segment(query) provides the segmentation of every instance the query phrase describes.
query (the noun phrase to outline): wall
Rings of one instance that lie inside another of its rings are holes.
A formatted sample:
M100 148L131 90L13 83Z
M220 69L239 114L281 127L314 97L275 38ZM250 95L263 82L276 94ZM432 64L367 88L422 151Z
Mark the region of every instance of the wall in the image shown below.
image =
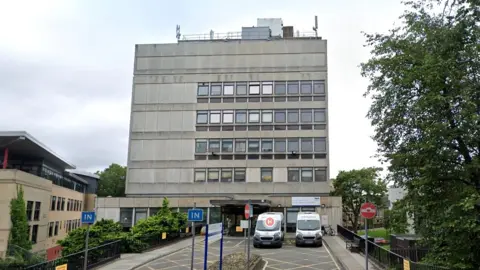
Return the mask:
M51 181L17 170L0 170L0 212L3 216L0 220L0 257L3 257L7 248L10 229L11 225L9 216L10 210L10 203L11 199L16 197L16 189L19 184L24 188L24 197L26 203L28 201L41 202L39 221L29 221L29 226L38 225L37 243L33 245L32 250L34 252L45 250L46 246L48 219L50 196L53 186Z

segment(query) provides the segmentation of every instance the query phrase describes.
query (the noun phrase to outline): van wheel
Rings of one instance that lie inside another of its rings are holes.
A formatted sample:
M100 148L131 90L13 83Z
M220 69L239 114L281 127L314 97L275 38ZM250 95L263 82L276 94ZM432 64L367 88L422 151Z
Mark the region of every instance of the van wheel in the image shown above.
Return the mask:
M282 248L283 244L284 243L280 243L278 246L278 248Z

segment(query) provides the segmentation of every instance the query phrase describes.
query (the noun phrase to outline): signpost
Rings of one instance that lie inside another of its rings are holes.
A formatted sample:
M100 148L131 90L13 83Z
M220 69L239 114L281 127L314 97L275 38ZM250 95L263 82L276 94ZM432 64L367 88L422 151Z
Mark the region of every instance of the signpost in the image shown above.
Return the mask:
M88 245L89 237L90 225L95 223L96 216L95 212L82 212L81 219L81 223L84 224L88 224L87 228L85 244L84 264L83 270L87 270L88 258Z
M195 269L194 268L194 256L195 236L195 222L198 222L203 221L203 210L201 209L195 209L196 205L196 203L195 202L193 208L188 210L188 215L187 213L188 219L188 221L190 221L192 225L192 245L191 264L191 270Z
M208 245L215 242L220 241L220 247L219 270L222 270L223 250L223 223L217 223L213 224L207 224L206 227L205 239L204 260L204 270L207 270L208 266Z
M250 249L251 227L251 219L253 215L253 208L251 204L251 200L249 200L247 204L245 206L245 217L248 221L248 232L247 230L248 235L247 246L247 270L249 270L250 253Z
M243 230L244 234L244 241L245 243L244 248L244 252L247 253L247 234L248 224L248 220L241 220L240 222L240 226Z
M376 207L373 203L367 202L366 202L361 205L360 213L363 218L364 216L365 230L365 269L368 270L368 224L367 220L370 219L374 218L376 215Z

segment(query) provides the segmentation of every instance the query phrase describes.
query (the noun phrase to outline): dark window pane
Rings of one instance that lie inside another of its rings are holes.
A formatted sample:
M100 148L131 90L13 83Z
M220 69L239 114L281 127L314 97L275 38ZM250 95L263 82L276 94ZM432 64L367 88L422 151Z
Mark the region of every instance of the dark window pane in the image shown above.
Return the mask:
M250 97L249 100L249 102L260 102L260 97Z
M220 141L218 140L210 140L209 143L209 152L220 152Z
M317 168L316 170L315 168L315 182L323 182L327 181L326 169Z
M312 101L312 96L301 96L300 99L300 101Z
M319 152L322 153L327 151L326 146L326 138L315 138L314 140L314 144L315 152Z
M261 168L261 182L273 182L273 169L271 168Z
M223 98L223 102L226 103L234 103L235 102L235 98L231 97L227 98Z
M278 123L285 123L286 119L286 115L285 111L275 111L275 122Z
M286 86L285 82L275 82L275 94L278 95L285 95L286 91Z
M221 103L222 99L220 98L210 98L210 103Z
M301 122L304 123L311 123L312 121L312 111L310 110L302 110L301 113Z
M313 152L313 145L312 138L302 138L301 141L301 152Z
M222 152L227 153L233 152L233 140L222 140Z
M286 101L286 97L275 97L275 102L285 102Z
M298 152L299 150L299 140L297 139L288 139L288 152L292 152L293 151Z
M245 169L235 169L234 176L234 182L245 182L246 180L246 176Z
M207 98L197 98L197 103L208 103L209 101L209 99Z
M197 142L196 140L196 153L203 153L207 152L207 142L206 140L202 141L198 140Z
M318 123L322 123L326 122L326 119L325 110L314 110L314 122Z
M208 96L209 92L209 85L207 84L199 84L198 86L197 95L200 96Z
M325 101L325 96L314 96L314 99L312 100L317 101Z
M295 110L296 111L288 111L287 114L288 112L288 117L287 119L288 123L298 123L299 121L299 112Z
M288 182L299 182L299 169L289 169L288 172Z
M324 94L325 92L325 85L323 81L315 81L313 85L313 89L315 94Z
M298 82L288 82L287 94L288 93L290 95L294 95L299 93L299 86Z
M246 95L247 93L247 88L246 84L243 84L237 83L236 88L236 95Z
M284 139L275 139L275 152L280 153L286 152L286 140Z
M208 175L207 182L219 182L219 170L217 169L209 169L208 171Z
M232 182L232 180L233 174L232 169L222 169L221 174L221 182Z
M313 182L313 173L312 169L305 169L305 168L301 170L301 181L304 182Z
M311 94L312 92L312 85L311 81L302 81L301 84L301 94Z
M210 94L213 96L218 96L222 94L222 85L220 84L213 84L211 85Z
M273 140L262 140L262 152L272 152L273 148Z
M236 100L237 103L246 103L248 99L247 97L237 97Z
M260 147L259 144L259 140L251 139L249 140L248 141L248 152L254 153L259 152Z

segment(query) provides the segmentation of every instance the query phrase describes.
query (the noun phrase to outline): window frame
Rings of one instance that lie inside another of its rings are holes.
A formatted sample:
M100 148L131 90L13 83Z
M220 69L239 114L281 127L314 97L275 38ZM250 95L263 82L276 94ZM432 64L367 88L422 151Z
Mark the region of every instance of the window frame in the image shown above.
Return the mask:
M234 83L224 83L223 88L223 95L226 96L233 96L235 92L235 87ZM231 93L229 90L228 94L226 90L227 88L227 86L230 91L231 89Z
M197 86L197 96L202 97L209 96L210 92L210 90L209 83L199 83ZM201 93L200 89L202 88L206 88L206 94L201 94Z
M287 91L286 81L276 81L274 87L274 93L275 95L284 96L286 95ZM282 91L277 91L277 84L281 90L283 86L283 94Z
M220 180L220 169L214 168L208 168L207 173L207 182L210 183L218 183ZM212 175L210 174L215 174L216 172L217 178L212 181L210 176Z
M287 182L300 182L300 168L288 168L287 171ZM292 176L296 176L297 180L292 180L290 179L294 177L290 177ZM295 175L291 174L294 173L295 173Z
M245 139L235 139L235 153L245 153L247 150L247 140ZM243 144L244 148L243 146L243 151L239 151L237 147L237 145L240 145L238 144Z
M194 169L194 183L202 183L206 182L206 169ZM202 174L203 172L203 181L199 180L197 180L197 175Z
M237 82L235 88L235 95L238 96L244 96L248 95L248 86L246 82ZM242 86L244 89L244 93L239 93L239 89L242 89Z
M326 114L326 110L324 109L314 109L313 114L313 122L316 123L326 123L327 118ZM319 119L317 119L316 115L319 114L319 118L323 113L323 120Z
M260 82L250 82L249 84L248 91L248 95L260 95ZM252 91L253 90L255 91Z
M263 95L273 95L273 82L262 82L261 93ZM270 91L268 92L265 91L265 89L270 89ZM267 88L264 87L268 86L267 87Z
M313 123L313 113L311 109L309 110L308 110L302 109L304 110L300 110L300 123ZM304 119L304 115L309 115L309 117L310 121L305 121Z
M247 150L248 153L259 153L261 148L261 143L260 139L252 139L254 138L250 139L249 137L248 141ZM257 150L255 151L251 151L251 146L249 146L253 143L256 143L257 145Z
M225 183L232 183L233 181L233 169L231 168L223 168L221 169L220 178L220 182ZM229 180L231 181L224 181L224 173L230 173L230 177Z
M307 137L303 138L301 138L300 147L300 152L303 153L313 153L314 151L313 138Z
M221 96L223 91L223 88L222 83L211 83L210 86L210 96ZM214 91L215 88L215 93Z
M287 123L291 123L298 124L300 119L299 118L299 110L287 110ZM290 115L294 115L292 114L296 114L296 120L294 121L290 121Z
M299 86L299 81L288 81L287 84L287 95L299 95L300 91ZM290 91L294 89L294 85L296 88L296 91Z
M324 95L326 92L326 86L325 81L313 81L313 85L312 90L313 90L313 94L317 94Z
M235 119L234 118L235 114L233 110L226 110L222 112L222 123L225 124L233 124ZM229 116L231 117L231 121L230 122L226 121L225 120L225 116Z
M297 138L287 138L287 152L292 152L299 153L300 147L300 140ZM294 142L296 145L296 150L291 150L291 144L293 145Z
M221 149L222 153L233 153L234 151L234 140L232 139L222 139L221 144ZM228 151L225 151L226 147L225 149L224 146L227 145L230 144L230 149L232 150Z
M209 149L208 143L209 145L209 143L207 139L196 139L195 142L195 153L207 153ZM199 147L198 147L200 144L205 145L205 151L198 151L199 149Z
M208 111L197 111L196 122L196 124L208 124L209 120L209 115ZM199 118L200 116L205 117L205 121L201 121L200 123Z
M314 182L314 173L312 168L302 168L301 170L301 174L300 176L301 182ZM304 176L304 173L310 173L310 177L306 176ZM305 178L307 178L307 177L311 179L311 180L306 181Z
M210 111L209 114L209 123L212 124L221 124L222 118L222 112L218 110L214 110L216 111ZM215 118L215 121L212 120L213 115L216 119L218 116L218 122Z
M327 182L328 178L327 180L327 172L326 168L314 168L314 182ZM317 180L317 172L322 172L323 174L323 180Z
M261 149L260 149L262 153L273 153L274 151L274 140L272 139L263 139L262 137L261 144ZM264 149L264 145L266 144L270 144L270 151L265 151Z
M275 110L274 113L274 122L277 123L286 123L287 119L287 114L286 110ZM280 115L284 114L283 115L283 121L278 121L277 118L277 114Z
M314 152L319 153L326 153L327 151L327 138L325 137L318 137L313 139L313 146ZM320 146L316 143L323 143L323 149L317 149L316 145L317 146Z
M286 153L287 151L287 139L285 138L278 138L274 139L274 152L277 153ZM283 151L279 150L278 151L277 145L279 144L283 144Z
M244 124L248 123L248 112L245 110L238 110L240 111L235 111L235 123ZM245 120L245 121L242 122L238 121L238 115L243 115Z
M208 152L213 152L220 153L221 149L221 140L219 139L209 139L208 144ZM212 150L212 145L211 147L212 142L215 144L219 143L218 144L218 150Z
M246 178L246 169L244 168L234 168L233 180L234 184L235 182L240 183L245 183L247 179ZM237 173L240 173L240 175L243 175L243 181L237 181Z
M261 113L261 117L262 123L273 123L273 120L274 114L272 110L262 110ZM270 121L265 121L265 116L269 116L268 115L270 116Z
M248 111L248 123L260 123L260 111L258 110L250 110L252 111ZM256 115L257 117L257 121L252 121L251 118L252 120L252 115Z
M299 90L301 95L311 95L313 94L313 90L312 81L301 81L300 84L300 90ZM309 89L309 91L304 91L304 89ZM308 88L304 88L304 86L306 87Z
M260 171L260 182L269 183L273 183L274 178L273 177L273 168L261 168ZM270 180L264 180L264 177L268 177L269 175Z

